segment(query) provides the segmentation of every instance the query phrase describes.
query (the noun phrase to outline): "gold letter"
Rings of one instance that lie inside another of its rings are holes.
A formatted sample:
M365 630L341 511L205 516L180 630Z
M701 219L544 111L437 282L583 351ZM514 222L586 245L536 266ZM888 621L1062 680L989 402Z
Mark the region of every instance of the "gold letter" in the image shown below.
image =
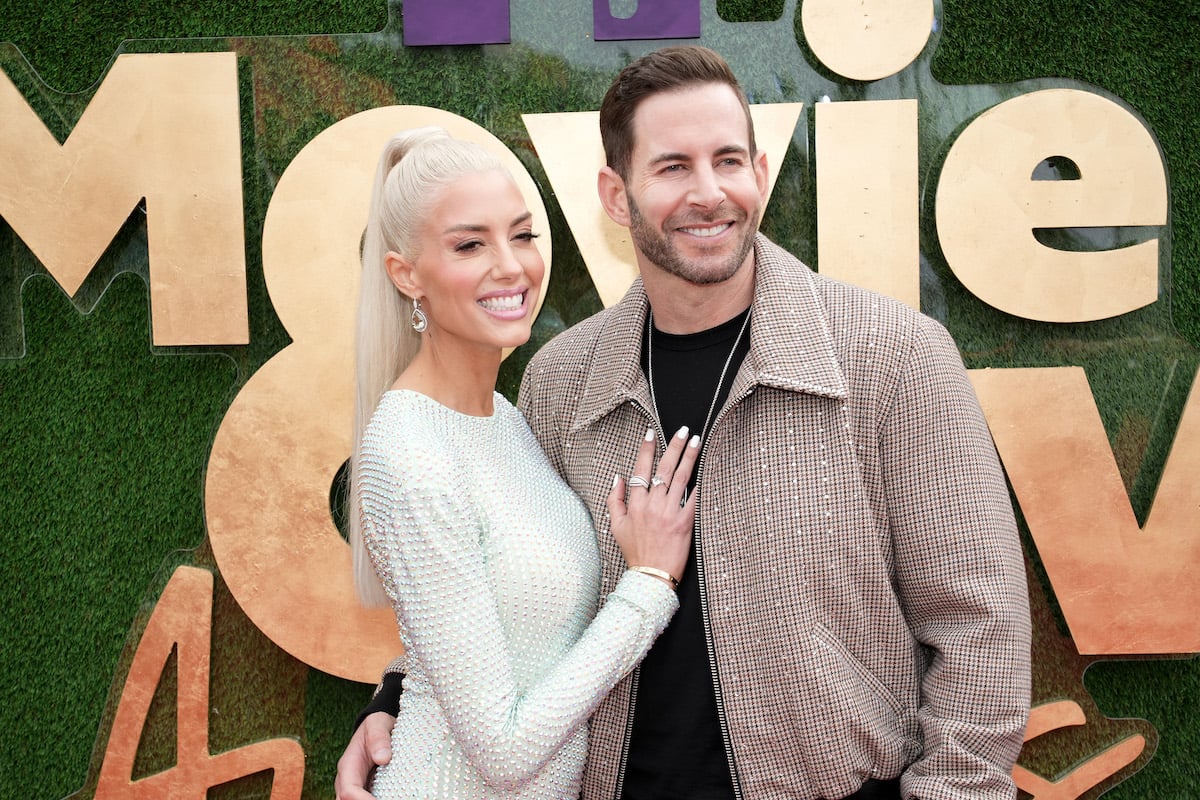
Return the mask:
M917 100L816 103L817 200L819 263L822 274L883 293L920 309L919 219L917 201Z
M969 290L994 307L1019 317L1050 322L1082 322L1118 316L1157 300L1158 252L1157 239L1121 249L1098 252L1063 252L1043 246L1034 238L1034 228L1159 225L1166 224L1167 188L1161 156L1149 131L1123 107L1092 93L1062 89L1037 92L1013 98L983 113L963 131L946 158L937 188L936 217L941 248L950 267ZM1031 179L1035 167L1053 155L1071 159L1080 170L1079 180L1045 181Z
M6 76L0 73L0 213L69 295L73 296L140 199L146 197L153 340L156 345L245 344L248 339L236 53L120 55L66 142L60 146Z

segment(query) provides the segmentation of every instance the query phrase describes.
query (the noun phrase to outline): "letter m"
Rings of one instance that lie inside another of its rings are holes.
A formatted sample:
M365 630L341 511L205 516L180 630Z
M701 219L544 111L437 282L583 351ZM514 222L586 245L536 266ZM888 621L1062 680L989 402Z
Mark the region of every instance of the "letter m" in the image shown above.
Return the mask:
M232 53L125 55L119 56L64 144L60 145L7 76L0 70L0 215L69 295L74 296L126 220L144 197L146 204L152 334L156 346L248 343L240 140L236 55Z

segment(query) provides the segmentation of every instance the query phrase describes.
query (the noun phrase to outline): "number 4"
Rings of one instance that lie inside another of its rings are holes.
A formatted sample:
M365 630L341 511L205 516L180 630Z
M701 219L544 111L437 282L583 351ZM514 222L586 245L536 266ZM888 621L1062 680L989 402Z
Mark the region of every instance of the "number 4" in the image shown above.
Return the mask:
M94 796L98 800L107 798L138 799L185 797L203 797L208 788L269 769L274 771L271 800L300 799L304 772L304 752L297 741L282 738L260 742L214 756L209 752L208 729L213 575L206 570L180 566L171 577L150 618L133 659L116 712ZM150 705L170 654L178 647L177 758L174 767L134 781L133 769Z

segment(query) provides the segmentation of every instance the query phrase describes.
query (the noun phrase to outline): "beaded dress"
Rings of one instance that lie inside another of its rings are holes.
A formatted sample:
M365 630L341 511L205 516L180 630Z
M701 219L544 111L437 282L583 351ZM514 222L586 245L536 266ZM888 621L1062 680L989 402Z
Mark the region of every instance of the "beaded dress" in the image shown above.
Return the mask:
M605 694L639 662L678 606L675 594L664 582L642 573L626 572L597 614L600 566L596 534L585 506L551 467L521 415L501 394L494 394L494 415L485 418L460 414L419 393L396 389L384 395L361 442L358 493L364 542L395 611L404 647L405 684L392 737L393 759L376 773L372 789L377 800L468 798L577 798L587 744L587 718Z

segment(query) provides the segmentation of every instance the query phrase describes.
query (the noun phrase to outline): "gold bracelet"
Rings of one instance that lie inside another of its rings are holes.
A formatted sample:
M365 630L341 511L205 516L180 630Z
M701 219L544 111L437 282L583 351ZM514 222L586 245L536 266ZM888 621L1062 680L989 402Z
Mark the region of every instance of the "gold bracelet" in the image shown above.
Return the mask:
M679 581L672 575L668 572L654 567L646 566L629 566L630 570L653 576L668 583L673 590L677 591L679 586Z

